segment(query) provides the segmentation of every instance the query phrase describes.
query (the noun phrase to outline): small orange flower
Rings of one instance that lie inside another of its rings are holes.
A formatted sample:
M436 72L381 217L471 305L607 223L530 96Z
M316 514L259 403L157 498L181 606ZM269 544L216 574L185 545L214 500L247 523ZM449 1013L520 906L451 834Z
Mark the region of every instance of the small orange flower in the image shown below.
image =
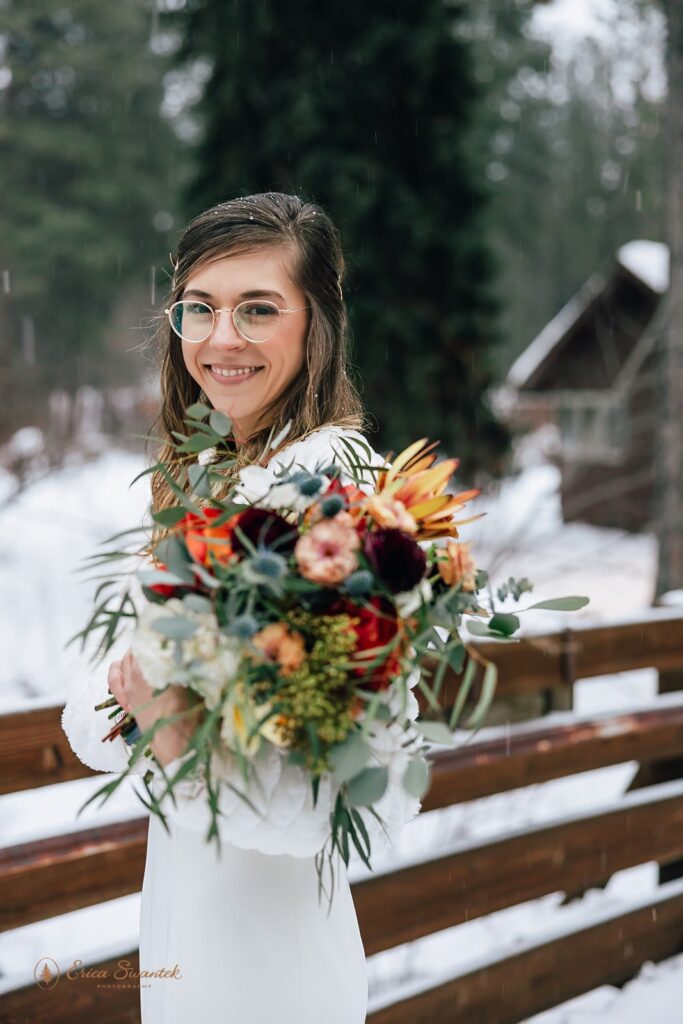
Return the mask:
M358 565L357 552L360 546L360 539L354 525L354 518L347 512L341 512L332 518L318 521L297 541L294 552L299 570L305 578L325 586L332 586L341 583Z
M475 590L475 584L476 565L469 551L471 544L449 540L445 547L445 558L440 557L438 561L438 568L441 577L448 586L455 586L460 585L463 590L471 592Z
M356 520L360 519L365 513L366 493L353 484L342 485L337 477L335 478L318 500L307 509L304 515L304 522L309 525L323 518L321 504L327 498L337 495L341 497L346 504L346 512Z
M305 658L305 648L304 639L300 633L290 631L284 623L278 622L268 625L253 636L252 641L266 656L270 660L278 663L283 675L287 675L299 667Z
M192 558L200 564L207 566L211 566L211 556L219 563L228 563L235 555L231 541L234 527L234 517L218 526L213 526L212 522L223 514L221 509L211 507L203 510L201 517L189 512L174 529L183 534L186 546Z

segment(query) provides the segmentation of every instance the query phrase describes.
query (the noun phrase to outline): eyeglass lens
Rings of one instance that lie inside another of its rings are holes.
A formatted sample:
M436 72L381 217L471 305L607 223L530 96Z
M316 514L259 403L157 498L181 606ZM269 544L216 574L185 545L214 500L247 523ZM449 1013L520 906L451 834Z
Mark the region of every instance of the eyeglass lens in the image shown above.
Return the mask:
M237 328L244 337L253 342L261 342L269 340L277 330L280 315L280 311L276 304L262 300L254 301L247 300L236 307L232 315ZM214 323L214 310L208 304L198 301L180 300L171 307L171 323L175 332L188 342L200 343L210 336Z

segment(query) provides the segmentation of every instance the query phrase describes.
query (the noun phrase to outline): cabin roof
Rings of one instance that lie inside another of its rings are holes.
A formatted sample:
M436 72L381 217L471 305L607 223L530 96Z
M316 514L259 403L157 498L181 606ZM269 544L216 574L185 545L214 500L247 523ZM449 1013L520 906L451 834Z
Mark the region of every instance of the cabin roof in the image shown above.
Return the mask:
M581 319L591 308L611 279L599 273L594 273L579 290L548 323L513 363L508 372L507 384L516 389L532 387L541 370L553 355L557 354ZM664 243L641 239L637 239L620 246L615 257L615 269L611 277L624 270L656 294L661 295L669 288L669 249Z

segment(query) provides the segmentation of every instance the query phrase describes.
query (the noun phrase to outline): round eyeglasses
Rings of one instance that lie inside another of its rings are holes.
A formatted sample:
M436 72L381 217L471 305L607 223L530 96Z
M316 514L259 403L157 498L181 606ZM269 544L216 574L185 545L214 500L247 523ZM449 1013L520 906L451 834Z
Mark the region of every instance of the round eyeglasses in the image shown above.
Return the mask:
M276 303L268 300L244 300L236 306L216 309L204 302L196 300L179 300L163 311L168 315L173 330L182 340L195 344L201 343L209 338L215 328L220 312L232 312L232 318L235 328L241 336L252 343L261 344L271 339L279 329L281 314L294 312L310 307L306 306L293 309L278 307Z

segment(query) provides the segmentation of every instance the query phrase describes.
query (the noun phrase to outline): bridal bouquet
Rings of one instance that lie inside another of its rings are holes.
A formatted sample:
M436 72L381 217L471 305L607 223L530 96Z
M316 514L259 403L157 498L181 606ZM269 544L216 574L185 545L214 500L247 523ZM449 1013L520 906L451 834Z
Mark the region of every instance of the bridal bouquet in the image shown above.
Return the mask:
M458 528L476 517L457 518L478 490L450 493L445 490L458 463L454 458L437 462L433 444L419 439L390 461L375 465L364 442L341 436L335 460L309 470L290 464L276 477L259 464L242 469L227 497L216 497L235 461L226 439L232 425L223 414L196 402L185 410L189 433L177 436L176 453L185 461L175 478L166 462L155 464L175 496L176 504L153 514L157 535L127 574L124 589L113 594L114 578L101 582L91 620L73 640L101 630L97 658L102 660L122 628L132 628L131 648L156 695L173 683L188 688L188 708L142 732L113 698L96 707L115 721L103 741L122 735L132 750L127 769L89 798L107 797L142 758L149 758L155 731L184 715L194 724L192 734L173 774L157 763L143 776L149 801L137 796L166 824L163 800L184 780L196 779L209 821L206 839L220 841L219 819L227 806L265 813L258 800L259 766L268 758L283 762L306 783L311 811L324 826L316 841L316 864L321 887L324 858L338 849L348 866L351 845L371 868L371 825L386 829L381 810L390 806L396 788L412 801L413 815L429 785L430 767L425 755L430 743L453 743L453 731L467 707L469 728L480 725L494 692L496 668L462 638L464 615L471 633L510 642L520 622L516 614L496 613L479 598L488 578L459 537ZM462 676L458 696L447 720L438 698L447 668ZM571 610L584 606L586 598L562 598L532 606ZM436 717L420 721L413 687L418 686ZM132 554L115 549L95 556L93 564L103 565ZM530 582L510 580L499 597L531 590ZM220 802L225 786L233 803ZM213 463L200 457L211 448Z

